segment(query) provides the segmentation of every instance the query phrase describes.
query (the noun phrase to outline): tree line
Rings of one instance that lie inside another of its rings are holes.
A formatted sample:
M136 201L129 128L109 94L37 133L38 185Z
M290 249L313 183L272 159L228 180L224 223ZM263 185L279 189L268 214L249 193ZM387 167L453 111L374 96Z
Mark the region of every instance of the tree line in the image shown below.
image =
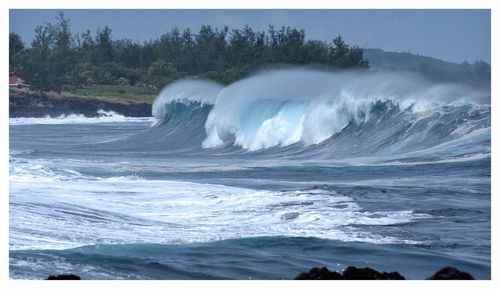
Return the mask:
M159 88L176 79L187 76L197 76L206 77L226 84L237 80L256 70L279 64L316 64L327 65L338 69L355 68L368 68L368 63L363 56L363 50L357 46L352 47L345 43L340 35L330 42L306 39L305 31L289 27L277 29L271 25L267 31L254 31L249 25L241 29L213 28L208 25L202 26L197 34L188 29L183 31L175 28L156 39L140 43L127 39L113 40L111 29L107 26L100 28L93 34L89 30L80 34L73 34L70 29L70 20L61 12L56 18L56 23L46 23L35 28L35 35L30 47L26 47L18 33L9 33L9 70L17 72L31 85L42 91L60 91L65 86L74 86L79 87L96 84L108 84L153 85Z

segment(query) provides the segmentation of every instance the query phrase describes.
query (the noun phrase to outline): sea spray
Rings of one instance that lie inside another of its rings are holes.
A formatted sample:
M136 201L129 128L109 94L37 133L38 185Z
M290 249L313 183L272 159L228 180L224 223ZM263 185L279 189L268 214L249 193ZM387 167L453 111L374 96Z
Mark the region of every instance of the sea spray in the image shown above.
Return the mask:
M425 161L460 158L488 154L488 144L483 145L485 139L489 139L490 116L489 93L456 84L433 84L414 75L364 71L334 72L305 69L289 69L263 72L224 87L216 82L199 79L186 79L175 82L163 89L153 106L156 123L151 129L122 141L110 143L110 149L141 150L146 146L150 150L169 152L194 148L199 154L210 154L209 150L230 154L237 152L259 152L263 158L273 147L273 152L288 158L315 160L344 160L356 157L384 157L393 161L410 153L430 156ZM474 137L466 142L478 142L473 152L460 142L461 137L466 134ZM435 146L433 153L428 153Z
M486 93L456 84L441 84L437 85L411 74L400 74L385 72L330 72L306 69L285 69L264 72L239 81L224 88L217 95L214 107L208 116L205 126L207 135L203 143L204 148L216 147L229 142L249 150L258 150L278 146L286 146L298 142L308 145L320 143L340 132L351 123L361 124L367 121L374 110L382 103L393 103L402 110L410 108L414 112L430 111L443 104L473 103L482 102L487 98Z
M9 125L9 274L12 279L44 279L48 276L69 272L87 279L206 279L210 278L261 279L288 279L318 262L330 268L370 265L378 270L396 268L411 278L426 278L434 266L456 266L481 279L491 279L491 108L487 95L453 85L435 85L413 77L371 72L359 73L295 72L308 81L280 76L292 71L276 71L254 76L224 88L216 84L213 93L163 94L157 101L164 110L156 115L157 125L131 120L100 123L111 116L96 118L100 122L85 124L68 122L57 125ZM223 145L202 149L202 143L211 135ZM195 80L184 83L181 92L206 83ZM207 135L208 114L213 116L213 134ZM288 87L285 92L273 87Z
M167 112L168 104L172 102L196 102L204 104L213 104L218 94L223 87L223 86L213 81L202 79L195 79L192 78L188 79L184 79L176 81L162 89L162 90L154 102L152 108L152 115L158 119L156 120L162 120Z

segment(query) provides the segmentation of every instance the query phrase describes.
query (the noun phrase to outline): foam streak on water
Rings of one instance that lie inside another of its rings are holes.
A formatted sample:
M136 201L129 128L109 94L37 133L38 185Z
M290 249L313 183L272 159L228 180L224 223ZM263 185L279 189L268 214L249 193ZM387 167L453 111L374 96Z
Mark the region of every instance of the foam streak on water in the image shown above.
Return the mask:
M416 219L429 217L424 214L416 214L410 211L366 211L350 198L331 191L313 190L284 192L248 189L228 186L157 180L146 180L134 177L90 178L73 171L54 172L49 169L13 160L11 164L10 243L11 249L61 249L101 243L154 243L167 244L211 241L235 238L266 236L291 236L314 237L347 241L363 241L375 243L416 243L412 241L382 236L349 227L355 225L390 225L406 223Z
M86 117L80 114L76 114L62 115L58 117L51 117L47 116L43 118L25 118L27 117L11 118L9 120L9 125L33 125L37 124L42 125L49 125L72 124L94 124L103 123L126 122L154 122L155 119L151 117L126 117L115 112L111 111L98 110L99 117Z
M153 106L153 118L129 118L103 111L98 119L72 115L58 118L10 119L9 201L10 265L12 278L44 278L48 274L77 273L88 279L251 278L289 278L314 266L336 266L340 271L349 265L372 266L379 270L399 270L405 275L425 278L431 273L422 269L455 265L482 279L490 277L491 235L491 118L490 93L455 84L434 84L415 76L372 71L358 72L330 72L305 69L265 71L227 86L206 80L190 79L175 82L163 89Z

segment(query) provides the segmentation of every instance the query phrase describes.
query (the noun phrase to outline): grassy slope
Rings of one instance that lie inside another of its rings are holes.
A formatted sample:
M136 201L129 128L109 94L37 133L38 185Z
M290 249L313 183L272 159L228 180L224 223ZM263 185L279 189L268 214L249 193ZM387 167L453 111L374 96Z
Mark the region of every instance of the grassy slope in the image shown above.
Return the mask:
M124 103L143 102L152 104L158 92L151 89L140 87L125 85L97 85L92 87L80 88L75 88L63 90L62 95L103 100L111 102Z

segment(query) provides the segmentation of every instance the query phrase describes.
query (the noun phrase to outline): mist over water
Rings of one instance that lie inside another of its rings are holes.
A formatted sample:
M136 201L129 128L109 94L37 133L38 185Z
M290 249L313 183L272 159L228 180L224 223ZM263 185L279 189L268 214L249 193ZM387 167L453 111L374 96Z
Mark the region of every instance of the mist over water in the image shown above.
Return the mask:
M295 144L305 147L330 142L330 152L342 152L355 142L361 145L369 141L383 153L408 153L410 149L428 148L463 136L475 130L489 128L489 105L490 93L457 84L434 84L416 75L405 73L395 73L376 71L331 72L319 70L296 68L264 71L224 87L207 80L182 80L166 87L155 101L153 112L159 123L167 116L172 119L188 102L192 106L197 103L211 107L204 123L205 136L201 144L203 148L215 148L227 145L233 145L249 151L255 151L277 147L285 147ZM389 137L391 147L376 142L386 142ZM364 155L378 152L371 149ZM364 153L360 150L355 156Z

